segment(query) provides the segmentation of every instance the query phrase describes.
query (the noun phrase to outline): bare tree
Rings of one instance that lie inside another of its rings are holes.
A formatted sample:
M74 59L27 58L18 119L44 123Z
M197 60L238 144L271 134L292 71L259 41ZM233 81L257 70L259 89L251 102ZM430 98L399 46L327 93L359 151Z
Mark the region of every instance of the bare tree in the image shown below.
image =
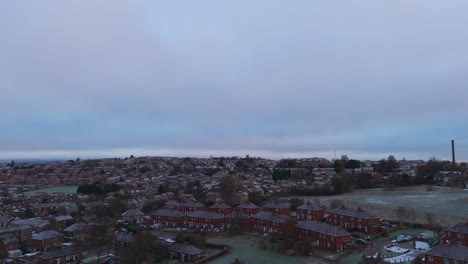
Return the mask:
M410 209L404 206L399 206L395 211L395 213L398 218L400 222L400 224L404 223L407 218L408 218L409 213Z
M221 195L224 200L228 203L232 203L232 200L233 194L236 189L236 182L233 176L227 175L222 178L219 184L220 190Z
M313 203L314 205L319 206L320 206L320 199L316 198L314 198Z
M167 254L168 250L166 245L160 243L151 233L147 232L140 232L135 235L135 242L129 244L118 252L122 263L154 263L159 261L163 259Z
M342 200L337 199L333 199L330 203L330 207L333 209L337 208L345 204L344 203Z
M427 223L428 229L431 229L433 232L433 238L435 239L436 232L435 231L436 215L432 212L426 212L425 215Z

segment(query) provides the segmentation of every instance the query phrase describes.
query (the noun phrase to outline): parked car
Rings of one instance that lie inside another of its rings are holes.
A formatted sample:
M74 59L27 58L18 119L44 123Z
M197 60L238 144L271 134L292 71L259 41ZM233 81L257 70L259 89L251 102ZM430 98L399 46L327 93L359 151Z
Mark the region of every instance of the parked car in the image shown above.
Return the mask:
M356 244L367 245L368 245L368 242L366 240L362 239L356 239L355 242Z
M400 243L410 241L414 240L413 239L413 237L408 235L400 235L394 240L391 241L395 243Z
M102 264L117 264L117 263L114 259L110 258L109 258L105 259L105 260L100 263Z

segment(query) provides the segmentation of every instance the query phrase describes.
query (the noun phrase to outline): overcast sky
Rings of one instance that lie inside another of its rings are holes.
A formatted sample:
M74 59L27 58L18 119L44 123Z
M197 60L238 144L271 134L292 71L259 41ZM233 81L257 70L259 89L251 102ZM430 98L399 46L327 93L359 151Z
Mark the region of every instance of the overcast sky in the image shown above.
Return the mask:
M330 158L347 154L350 158L379 159L392 154L398 159L427 159L432 156L450 160L450 140L455 138L458 160L468 160L468 0L321 1L297 0L176 1L100 0L32 1L5 1L0 4L0 159L118 157L150 155L187 156L260 156L270 158L316 156Z

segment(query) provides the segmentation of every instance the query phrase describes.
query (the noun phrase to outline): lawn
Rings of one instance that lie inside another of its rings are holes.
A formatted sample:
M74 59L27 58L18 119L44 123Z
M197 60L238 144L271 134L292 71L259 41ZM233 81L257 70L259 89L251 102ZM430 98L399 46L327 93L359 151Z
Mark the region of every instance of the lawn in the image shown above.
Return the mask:
M45 192L49 194L56 192L61 192L67 194L73 194L77 192L78 186L54 186L56 187L51 187L33 190L32 190L25 192L24 193L25 196L31 196L39 192Z
M343 201L348 207L362 207L386 219L398 221L395 211L399 206L403 206L412 209L416 212L416 217L411 220L423 224L427 222L425 216L427 212L437 213L436 221L445 226L454 224L462 221L468 217L468 192L460 189L456 189L440 187L433 187L433 190L429 191L423 186L394 188L393 190L386 190L381 188L364 190L359 190L349 193L333 196L307 196L299 197L313 202L315 199L319 199L321 204L329 206L331 201L335 199Z
M218 236L207 238L210 243L224 244L232 247L232 251L226 255L209 262L211 264L225 264L237 258L251 264L262 264L266 263L271 264L282 264L286 263L297 264L303 264L304 262L298 258L279 254L269 250L260 250L258 247L258 240L263 235L259 234L256 237L252 236L236 236L232 237L222 236Z

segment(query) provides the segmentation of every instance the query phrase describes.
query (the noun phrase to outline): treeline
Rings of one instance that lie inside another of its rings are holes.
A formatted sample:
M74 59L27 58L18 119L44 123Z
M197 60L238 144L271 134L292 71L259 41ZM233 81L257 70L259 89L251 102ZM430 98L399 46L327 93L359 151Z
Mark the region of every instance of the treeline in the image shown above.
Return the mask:
M275 168L274 170L273 168L272 178L275 182L279 180L284 180L289 179L291 175L291 171L289 169L279 168Z
M77 193L84 194L105 194L113 192L118 192L120 189L118 185L116 184L106 184L102 186L102 187L96 184L86 184L84 185L80 185L77 190Z

